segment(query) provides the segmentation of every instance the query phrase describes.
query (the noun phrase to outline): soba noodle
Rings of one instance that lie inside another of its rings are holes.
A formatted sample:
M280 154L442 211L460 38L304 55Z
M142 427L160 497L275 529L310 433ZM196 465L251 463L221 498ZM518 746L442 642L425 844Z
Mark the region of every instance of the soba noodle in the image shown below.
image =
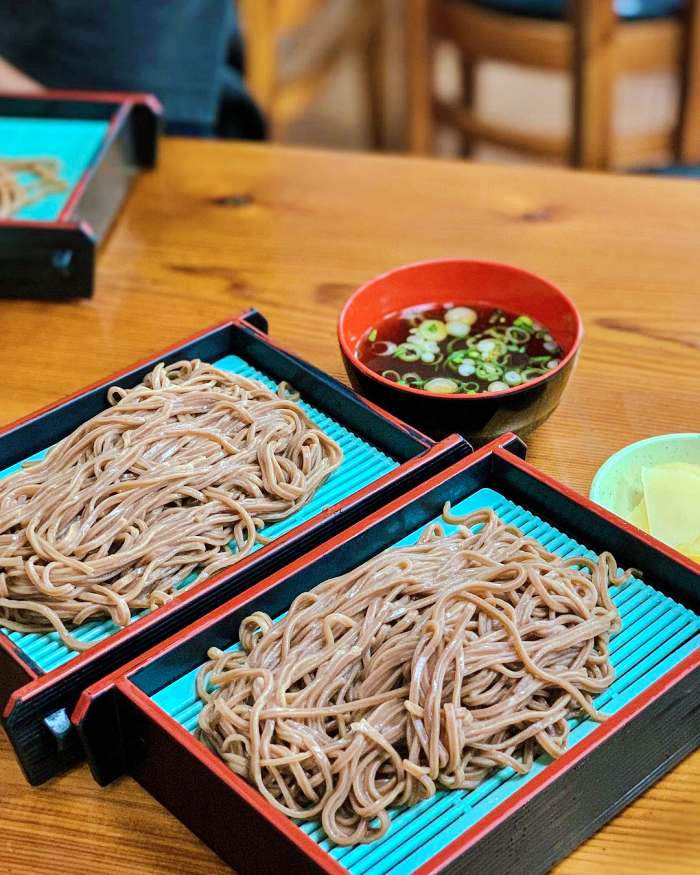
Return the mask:
M48 195L65 191L69 185L60 177L59 163L53 158L0 158L0 219L9 218L28 205L38 202ZM31 181L22 183L19 174L31 175Z
M112 406L84 424L49 451L43 460L26 464L23 469L0 481L0 626L29 633L54 628L69 647L78 650L91 646L69 634L67 626L77 627L90 618L107 617L120 626L129 624L133 612L163 605L192 572L198 581L244 557L262 537L258 532L267 522L285 518L305 504L342 459L341 447L315 426L299 405L268 390L260 383L196 360L158 366L134 389L111 388L107 396Z
M254 613L240 625L241 651L223 652L213 647L198 679L198 693L205 703L199 719L199 734L235 772L250 781L273 806L293 819L320 819L328 838L341 846L370 842L382 836L390 826L389 806L410 806L442 789L473 789L493 770L505 766L526 774L540 750L555 758L565 750L569 731L567 718L579 714L603 720L591 701L613 681L607 638L620 628L620 617L609 596L608 585L622 583L612 556L559 558L487 509L454 520L446 509L445 521L461 523L456 533L445 537L441 526L429 526L416 546L388 549L346 575L326 581L296 598L284 618L275 624L265 613Z

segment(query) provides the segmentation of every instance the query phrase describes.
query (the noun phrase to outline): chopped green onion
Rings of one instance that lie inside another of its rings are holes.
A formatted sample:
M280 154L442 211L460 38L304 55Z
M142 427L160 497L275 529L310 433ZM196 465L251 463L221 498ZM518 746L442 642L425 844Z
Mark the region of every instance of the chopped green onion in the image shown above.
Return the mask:
M542 368L531 367L524 369L521 373L524 381L530 380L542 375L546 371Z
M397 344L390 341L376 341L373 345L371 351L373 355L384 356L393 355L397 348Z
M458 364L464 361L468 354L466 349L461 349L450 352L449 359L457 363Z
M420 355L419 351L415 345L411 343L403 343L398 346L393 355L403 361L411 362L419 360Z
M513 317L503 310L495 309L491 312L458 306L434 309L426 307L413 312L406 310L402 315L403 323L402 342L378 340L380 326L370 328L367 335L369 354L377 360L382 356L393 357L399 370L389 369L381 372L387 379L405 386L422 389L440 394L499 392L522 385L540 376L548 374L561 363L562 350L547 329L525 314ZM530 356L528 352L536 338L546 354ZM416 370L404 374L408 369L405 363L416 363ZM477 323L482 328L473 330Z
M434 319L428 319L421 323L418 328L420 335L427 340L434 340L439 341L444 340L447 336L447 329L446 325L443 321Z
M487 338L480 341L476 344L477 350L483 354L488 354L492 352L496 347L496 341L492 339Z
M489 381L498 380L503 374L503 368L493 363L483 362L476 365L476 376L481 379Z
M518 327L514 325L506 329L505 336L508 341L519 344L525 344L529 341L531 336L530 332L521 327Z

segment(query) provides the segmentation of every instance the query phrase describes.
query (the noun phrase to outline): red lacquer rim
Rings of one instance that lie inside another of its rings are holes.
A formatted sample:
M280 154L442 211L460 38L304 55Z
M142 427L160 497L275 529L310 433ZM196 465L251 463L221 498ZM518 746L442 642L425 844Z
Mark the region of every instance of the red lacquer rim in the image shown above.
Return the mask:
M505 263L475 259L434 259L406 264L388 271L362 284L348 299L342 308L338 323L337 333L342 352L351 366L372 380L394 390L420 397L427 397L450 401L472 401L493 398L497 399L516 395L547 381L564 369L577 356L583 337L583 323L580 315L571 298L552 282L530 271ZM483 267L493 267L529 277L547 285L562 298L570 308L576 323L576 334L571 348L557 366L547 373L518 386L495 392L481 392L473 394L460 393L444 394L414 388L393 382L367 367L357 356L356 352L345 335L345 321L349 312L355 305L356 298L369 287L380 281L411 268L457 263L466 263Z
M36 92L29 93L17 92L4 92L0 95L0 99L33 100L58 100L95 103L122 103L127 101L147 106L160 116L162 112L162 105L155 95L143 92L124 92L54 89L46 89Z

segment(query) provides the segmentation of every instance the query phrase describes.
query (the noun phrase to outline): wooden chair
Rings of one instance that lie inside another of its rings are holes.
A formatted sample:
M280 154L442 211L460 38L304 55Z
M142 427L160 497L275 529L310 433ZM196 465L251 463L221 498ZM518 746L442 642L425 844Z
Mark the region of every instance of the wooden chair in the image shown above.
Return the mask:
M278 140L282 137L287 126L306 111L342 55L353 50L361 54L363 85L367 103L372 145L380 146L383 140L383 73L382 42L383 6L381 0L354 0L346 24L298 71L286 77L280 69L280 45L314 24L327 10L330 0L238 0L237 5L245 41L247 85L268 119L272 140Z
M687 0L683 14L636 20L619 19L614 11L613 0L568 0L566 17L556 20L498 11L487 7L501 4L468 2L464 0L407 0L407 36L410 149L415 153L429 153L432 149L433 128L436 122L459 129L467 151L475 142L485 141L529 153L565 159L574 166L603 169L613 166L643 166L664 151L680 162L700 162L700 0ZM477 63L488 59L571 73L574 82L571 133L564 137L532 134L482 120L474 110L474 76ZM671 68L681 76L680 116L671 129L620 138L612 138L612 95L615 78L624 74L656 71ZM458 105L441 102L433 95L432 70L434 47L438 41L452 42L461 52L463 71L463 99Z

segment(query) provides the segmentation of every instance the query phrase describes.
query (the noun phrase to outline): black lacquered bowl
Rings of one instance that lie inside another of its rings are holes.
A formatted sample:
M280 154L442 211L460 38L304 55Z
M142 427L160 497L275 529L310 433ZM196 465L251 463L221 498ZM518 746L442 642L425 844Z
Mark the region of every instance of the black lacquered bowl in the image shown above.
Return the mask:
M555 410L575 364L583 334L582 320L572 301L552 283L529 272L505 264L456 259L424 262L397 268L364 284L346 302L339 319L338 334L347 374L354 388L367 398L434 438L460 432L477 446L507 431L524 436L542 424ZM456 303L472 306L500 308L528 315L547 327L563 351L559 364L546 373L518 386L502 390L472 394L440 394L393 382L372 370L358 358L358 349L367 332L387 314L426 304L438 306Z

